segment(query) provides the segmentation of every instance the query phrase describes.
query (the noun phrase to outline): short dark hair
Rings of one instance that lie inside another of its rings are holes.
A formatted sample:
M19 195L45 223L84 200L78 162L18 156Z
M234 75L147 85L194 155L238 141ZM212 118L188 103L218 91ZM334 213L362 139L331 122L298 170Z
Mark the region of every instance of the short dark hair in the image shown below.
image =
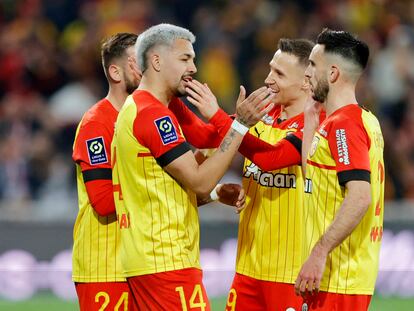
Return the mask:
M130 33L118 33L102 41L101 50L101 55L102 63L104 71L107 76L107 71L112 61L123 56L127 48L134 46L137 39L137 35Z
M311 41L306 39L293 39L283 38L279 40L278 49L285 53L293 55L297 57L300 64L307 66L309 62L309 57L312 50L315 44Z
M368 45L364 42L358 39L353 35L348 32L344 31L337 31L326 28L317 36L317 44L324 45L325 47L325 52L339 55L346 59L351 61L358 65L361 69L365 69L368 61L369 55L369 49Z

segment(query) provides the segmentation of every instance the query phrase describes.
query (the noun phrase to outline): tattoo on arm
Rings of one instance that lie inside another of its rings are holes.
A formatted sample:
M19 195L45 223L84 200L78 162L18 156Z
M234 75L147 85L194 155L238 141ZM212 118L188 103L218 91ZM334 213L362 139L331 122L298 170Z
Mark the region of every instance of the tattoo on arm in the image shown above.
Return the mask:
M224 138L219 148L220 148L220 151L223 152L227 151L229 148L229 147L234 139L235 135L236 135L236 131L234 129L230 128L229 134Z

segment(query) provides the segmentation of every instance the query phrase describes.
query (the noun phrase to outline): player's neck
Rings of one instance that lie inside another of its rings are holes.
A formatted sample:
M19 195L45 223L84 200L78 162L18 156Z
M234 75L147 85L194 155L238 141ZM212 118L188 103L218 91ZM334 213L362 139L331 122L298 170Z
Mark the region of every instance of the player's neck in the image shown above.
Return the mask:
M286 120L294 117L298 115L304 111L305 100L307 99L303 98L298 98L290 103L289 105L283 105L283 110L281 114L283 117L283 119L287 119Z
M123 90L122 90L119 88L114 87L110 87L107 95L106 98L112 105L117 111L120 111L128 95L128 93Z
M164 105L167 106L170 102L173 96L173 94L166 91L164 87L158 83L156 79L153 83L150 79L146 78L148 77L143 76L139 86L138 89L140 90L144 90L148 92Z
M330 90L326 103L326 115L328 116L337 110L347 105L352 104L356 104L357 102L355 94L355 87L350 85L346 85L336 89Z

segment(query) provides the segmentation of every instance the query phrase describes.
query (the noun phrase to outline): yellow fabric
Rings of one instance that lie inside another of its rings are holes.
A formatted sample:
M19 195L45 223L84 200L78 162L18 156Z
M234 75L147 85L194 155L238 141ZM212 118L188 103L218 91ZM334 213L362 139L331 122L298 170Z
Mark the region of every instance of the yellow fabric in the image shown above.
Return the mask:
M73 266L72 277L74 282L111 282L126 281L122 271L121 262L119 256L119 232L115 214L106 217L102 217L98 215L91 205L86 190L80 166L76 163L79 212L75 224L73 237L74 241L73 250ZM76 137L80 128L81 124L79 124Z
M238 248L236 268L238 273L262 280L289 283L294 283L301 264L301 252L300 237L303 229L301 218L304 190L301 166L294 166L270 172L263 172L247 158L244 163L243 186L246 191L246 207L240 216L238 239ZM288 132L298 131L296 128L283 129L275 128L260 121L256 126L256 131L253 127L249 132L267 142L274 144L284 138ZM257 176L253 175L257 168Z
M333 250L328 257L320 289L327 292L346 294L372 295L378 271L380 244L382 233L384 198L384 184L381 180L379 166L384 167L383 156L383 140L378 120L369 112L362 110L362 117L363 125L371 140L371 145L369 151L369 156L371 171L371 190L372 202L365 216L349 237ZM340 187L335 168L335 162L330 151L327 138L316 132L313 149L308 157L307 173L306 177L312 179L312 194L305 193L305 210L304 226L306 230L304 237L304 253L306 259L312 248L333 220L346 194L345 187ZM328 168L319 167L322 165L328 166Z
M140 144L134 134L133 126L137 113L137 107L131 95L119 113L112 146L113 164L113 181L114 187L119 184L120 190L114 194L116 208L121 230L121 258L126 277L169 271L192 267L199 268L199 227L198 212L195 194L185 189L159 166L149 149Z

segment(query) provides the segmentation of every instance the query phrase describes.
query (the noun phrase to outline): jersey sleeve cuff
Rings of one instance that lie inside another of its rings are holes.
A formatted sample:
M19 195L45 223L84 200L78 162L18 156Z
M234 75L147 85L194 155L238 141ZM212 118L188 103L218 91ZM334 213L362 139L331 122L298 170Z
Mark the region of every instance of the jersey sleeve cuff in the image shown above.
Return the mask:
M223 110L222 109L218 109L218 111L209 119L209 123L210 123L219 128L224 127L226 126L227 122L229 122L231 119L229 115Z
M291 143L296 149L299 153L301 155L302 144L302 140L296 136L292 134L285 136L285 139Z
M344 187L346 183L350 181L355 181L357 180L362 181L366 181L370 184L370 172L366 170L358 169L353 169L355 170L350 170L339 172L337 173L339 184Z
M163 154L157 158L156 159L157 163L162 167L164 167L188 151L191 150L189 144L186 142L182 142L182 143L174 147Z

